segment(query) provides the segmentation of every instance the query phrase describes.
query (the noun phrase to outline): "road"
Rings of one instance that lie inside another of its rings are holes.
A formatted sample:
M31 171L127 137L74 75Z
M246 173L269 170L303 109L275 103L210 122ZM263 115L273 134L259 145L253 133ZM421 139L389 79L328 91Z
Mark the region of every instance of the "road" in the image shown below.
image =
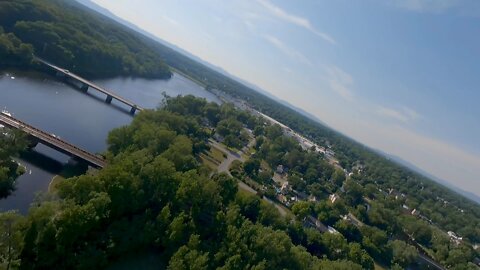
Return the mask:
M419 254L419 258L431 266L435 267L437 269L441 270L445 270L445 268L436 262L432 260L424 255L420 253Z
M216 147L220 151L224 153L227 157L218 167L218 172L224 172L231 176L229 169L233 161L238 160L245 163L245 159L242 155L242 153L246 153L248 149L252 147L256 143L256 139L252 139L247 146L240 151L236 153L228 149L223 145L219 143L214 140L209 140L209 145ZM269 203L274 205L278 210L282 216L286 216L288 213L284 208L273 201L269 199L264 196L263 200ZM258 194L255 190L243 182L239 180L238 183L238 187L248 192L254 194Z
M228 149L223 145L219 143L214 140L210 139L209 142L210 145L215 147L220 151L224 153L227 157L227 158L223 160L221 164L218 167L218 172L224 172L231 176L229 169L234 160L238 160L242 162L246 161L245 160L240 153L236 153Z

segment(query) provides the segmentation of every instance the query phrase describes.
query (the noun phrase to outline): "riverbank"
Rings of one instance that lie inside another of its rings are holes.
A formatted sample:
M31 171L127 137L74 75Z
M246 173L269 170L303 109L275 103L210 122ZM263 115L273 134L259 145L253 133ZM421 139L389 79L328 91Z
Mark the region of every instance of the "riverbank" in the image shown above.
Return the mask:
M35 71L27 71L16 69L2 69L0 73L0 108L9 110L16 118L57 136L92 153L101 153L107 149L107 140L109 132L113 129L127 125L132 121L132 117L122 105L113 101L110 105L105 104L105 98L93 91L86 93L77 90L61 82L53 75ZM0 211L17 210L24 215L27 211L30 205L36 198L36 194L48 192L50 184L55 176L59 175L67 179L73 175L63 175L64 166L69 163L70 158L39 143L34 150L22 155L18 160L27 167L27 173L20 176L15 182L16 190L5 199L0 199ZM180 95L192 95L205 98L209 101L222 103L215 95L205 90L199 81L194 81L176 72L170 80L158 80L120 77L109 79L95 80L94 83L112 91L121 96L147 109L157 108L163 98L162 92L173 97Z
M65 178L59 175L57 175L53 177L49 184L48 188L48 192L51 193L55 193L59 190L57 190L57 185L65 180Z

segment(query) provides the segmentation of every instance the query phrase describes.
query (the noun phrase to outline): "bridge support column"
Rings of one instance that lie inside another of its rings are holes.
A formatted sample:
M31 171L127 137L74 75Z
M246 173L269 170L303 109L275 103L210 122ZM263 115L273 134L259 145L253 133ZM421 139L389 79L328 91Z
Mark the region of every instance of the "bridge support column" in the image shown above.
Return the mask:
M137 109L136 107L132 107L130 111L130 114L134 115Z
M65 74L59 71L56 72L56 77L63 78L65 78Z
M90 87L86 84L82 83L81 88L82 91L87 92L89 88Z
M35 140L30 140L27 146L28 149L30 150L35 148L38 144L39 143Z
M111 104L113 97L109 95L108 95L105 101L107 104Z

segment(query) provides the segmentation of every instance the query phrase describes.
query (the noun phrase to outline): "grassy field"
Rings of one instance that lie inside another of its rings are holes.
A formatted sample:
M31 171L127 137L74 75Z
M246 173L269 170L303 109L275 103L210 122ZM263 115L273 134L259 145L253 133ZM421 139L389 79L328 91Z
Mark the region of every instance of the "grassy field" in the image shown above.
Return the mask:
M213 159L209 156L203 153L199 155L200 159L202 163L203 164L207 166L213 170L216 171L218 167L219 163L218 163Z
M208 155L220 163L223 162L224 159L227 158L225 154L221 151L215 147L213 145L208 153Z
M201 162L206 165L213 170L217 170L218 166L225 160L226 156L223 152L216 148L217 147L212 146L210 150L206 152L199 155Z
M377 270L386 270L386 268L382 266L375 262L374 265L374 269Z

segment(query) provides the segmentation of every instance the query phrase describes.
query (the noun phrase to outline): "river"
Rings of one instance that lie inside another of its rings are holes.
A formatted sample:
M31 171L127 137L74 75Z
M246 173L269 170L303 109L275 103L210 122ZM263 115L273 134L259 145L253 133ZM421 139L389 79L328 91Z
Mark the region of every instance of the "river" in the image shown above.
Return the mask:
M104 102L105 96L92 90L85 94L48 76L36 73L10 72L3 72L0 76L0 109L6 109L15 117L36 127L58 136L67 141L94 153L106 151L106 139L109 132L113 129L130 123L133 118L128 113L129 108L115 101L110 105ZM175 74L170 80L152 80L128 78L119 78L95 80L95 83L128 99L145 108L156 108L162 100L164 91L168 96L186 95L191 94L199 97L203 97L210 101L220 102L217 97L194 82L179 74ZM69 161L68 157L40 144L34 150L45 157L41 157L35 162L30 162L23 159L18 160L22 165L26 166L27 172L17 179L16 189L8 198L0 200L0 211L17 210L21 213L25 214L38 193L45 193L52 178L58 173L61 166L55 166L56 161L63 165Z

